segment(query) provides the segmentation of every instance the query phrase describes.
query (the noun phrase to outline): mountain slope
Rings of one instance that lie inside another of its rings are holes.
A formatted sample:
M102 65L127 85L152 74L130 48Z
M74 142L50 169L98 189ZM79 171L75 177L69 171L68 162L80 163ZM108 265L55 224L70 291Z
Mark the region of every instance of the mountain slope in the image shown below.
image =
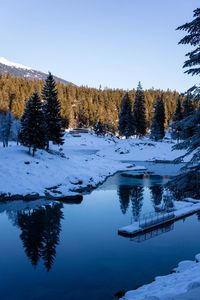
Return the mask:
M30 79L45 80L47 76L47 74L40 71L35 70L29 67L16 63L10 61L2 57L0 57L0 74L9 74L14 76L26 78ZM58 77L54 76L55 80L58 82L65 84L69 84L70 82L67 81Z

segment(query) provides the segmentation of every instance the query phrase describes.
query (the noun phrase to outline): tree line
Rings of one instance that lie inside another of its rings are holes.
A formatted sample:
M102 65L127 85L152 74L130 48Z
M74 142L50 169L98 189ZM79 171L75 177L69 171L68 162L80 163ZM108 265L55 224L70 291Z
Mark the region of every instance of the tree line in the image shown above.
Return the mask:
M157 141L163 139L165 135L165 130L169 125L169 120L167 120L167 113L166 104L163 93L156 98L154 104L152 111L152 117L151 124L149 127L147 116L147 108L146 104L145 93L142 88L140 81L135 94L135 98L133 104L130 95L128 91L123 98L121 104L121 108L119 114L119 122L118 127L120 135L127 138L134 135L140 137L144 136L148 133L152 139ZM179 121L187 117L191 114L197 109L197 105L193 96L189 91L185 96L181 95L177 96L175 110L171 120L170 121L170 125L172 133L172 138L177 139L189 137L191 133L189 130L183 131L179 124Z
M120 110L122 99L126 91L121 89L104 89L100 88L98 89L86 87L78 87L72 84L66 85L59 83L57 83L58 98L61 106L61 115L64 127L94 127L99 122L105 124L116 132L118 129L118 117ZM24 78L13 77L9 75L0 75L0 110L1 114L9 111L9 100L12 95L13 98L12 111L15 118L18 119L23 115L26 103L36 89L41 97L44 81L36 80L32 80ZM166 109L166 127L172 118L176 104L176 100L179 94L175 91L166 91L150 89L144 91L145 98L147 126L150 127L152 122L153 110L154 104L158 96L163 95ZM134 89L129 91L130 99L133 104L135 98L136 90Z

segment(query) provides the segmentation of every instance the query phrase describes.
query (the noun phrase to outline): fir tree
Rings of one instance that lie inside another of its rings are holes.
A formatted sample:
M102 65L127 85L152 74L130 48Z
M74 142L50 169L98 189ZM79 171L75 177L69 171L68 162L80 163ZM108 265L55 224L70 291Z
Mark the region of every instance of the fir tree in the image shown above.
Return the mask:
M185 118L192 114L193 113L195 109L194 110L194 105L192 100L193 98L191 94L187 94L183 102L183 118Z
M49 141L51 141L55 144L62 145L64 142L63 136L64 134L62 128L62 124L61 111L60 113L61 107L58 98L58 97L55 80L50 72L49 74L44 85L42 92L42 98L44 102L44 108L45 116L47 131L47 149L49 149Z
M144 136L146 134L147 128L146 109L146 104L144 92L142 88L141 83L139 82L136 93L135 97L133 113L134 113L134 120L136 132L136 134L140 136Z
M3 147L8 147L8 143L9 139L11 136L11 129L14 118L13 114L12 113L13 102L15 98L15 95L13 94L11 94L9 98L9 106L8 111L3 113L3 123L0 129L0 131L3 143Z
M130 97L128 93L126 93L122 100L120 113L119 114L119 131L120 135L124 136L127 138L132 135L134 134L134 124L132 110L132 103Z
M200 8L197 8L194 12L194 19L190 22L178 27L177 30L183 30L187 32L186 36L180 40L179 44L188 44L196 48L192 51L185 55L189 58L185 62L183 66L183 68L190 68L184 72L193 75L199 75L200 73Z
M199 184L200 180L200 129L200 105L198 109L182 120L177 123L183 132L190 133L185 140L179 144L174 147L177 149L187 149L185 156L193 152L194 154L191 160L182 171L180 175L176 176L168 183L168 187L174 192L176 196L183 197L195 197L199 200L200 194ZM194 11L194 15L195 19L191 22L177 28L185 31L186 30L189 34L184 37L180 42L180 44L189 44L193 46L198 46L195 50L187 54L190 58L185 62L184 67L189 67L196 66L200 65L200 10L199 8ZM192 90L194 99L199 102L200 96L200 87L193 87L190 89L190 93ZM186 73L194 75L200 75L200 67L191 68L186 71ZM180 157L181 160L184 157Z
M157 101L156 101L154 114L152 123L151 132L151 136L154 140L158 140L163 139L163 138L165 135L165 107L163 99L163 97L158 97Z
M172 132L172 138L175 139L179 140L181 137L181 133L182 129L180 125L180 122L183 118L183 110L181 101L181 97L179 96L176 103L176 107L175 112L173 117Z
M42 103L40 98L36 91L30 98L27 103L24 114L22 117L21 122L21 130L19 136L21 144L28 147L30 153L30 149L32 148L32 152L33 156L34 156L36 149L41 149L45 148L46 144L46 127L43 110L42 109Z
M174 112L173 120L174 122L179 121L183 119L183 112L181 100L181 99L180 95L177 100L175 114Z

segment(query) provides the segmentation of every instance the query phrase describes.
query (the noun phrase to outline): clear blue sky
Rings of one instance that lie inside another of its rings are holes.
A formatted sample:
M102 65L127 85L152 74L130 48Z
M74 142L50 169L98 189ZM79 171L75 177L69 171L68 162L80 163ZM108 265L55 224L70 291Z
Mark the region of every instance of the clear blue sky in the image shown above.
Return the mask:
M0 30L1 44L0 55L12 61L24 64L43 71L50 71L54 74L79 85L97 86L130 89L136 86L138 81L141 80L144 88L149 88L176 89L183 92L192 85L198 82L198 78L193 77L183 74L182 66L185 59L184 55L190 48L186 46L177 46L178 42L184 33L175 31L176 27L192 19L194 9L200 6L199 0L69 0L1 0Z

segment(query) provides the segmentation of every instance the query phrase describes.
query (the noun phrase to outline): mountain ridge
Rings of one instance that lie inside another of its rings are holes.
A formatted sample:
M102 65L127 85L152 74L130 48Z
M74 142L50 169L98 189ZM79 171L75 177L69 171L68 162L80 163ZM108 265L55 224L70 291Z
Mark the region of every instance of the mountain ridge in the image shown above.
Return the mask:
M18 63L12 62L3 57L0 57L0 74L9 74L14 76L19 77L30 79L40 80L44 80L46 79L48 74L44 72L36 70L32 68ZM68 81L56 76L54 76L54 79L58 82L65 84L69 84L72 83Z

